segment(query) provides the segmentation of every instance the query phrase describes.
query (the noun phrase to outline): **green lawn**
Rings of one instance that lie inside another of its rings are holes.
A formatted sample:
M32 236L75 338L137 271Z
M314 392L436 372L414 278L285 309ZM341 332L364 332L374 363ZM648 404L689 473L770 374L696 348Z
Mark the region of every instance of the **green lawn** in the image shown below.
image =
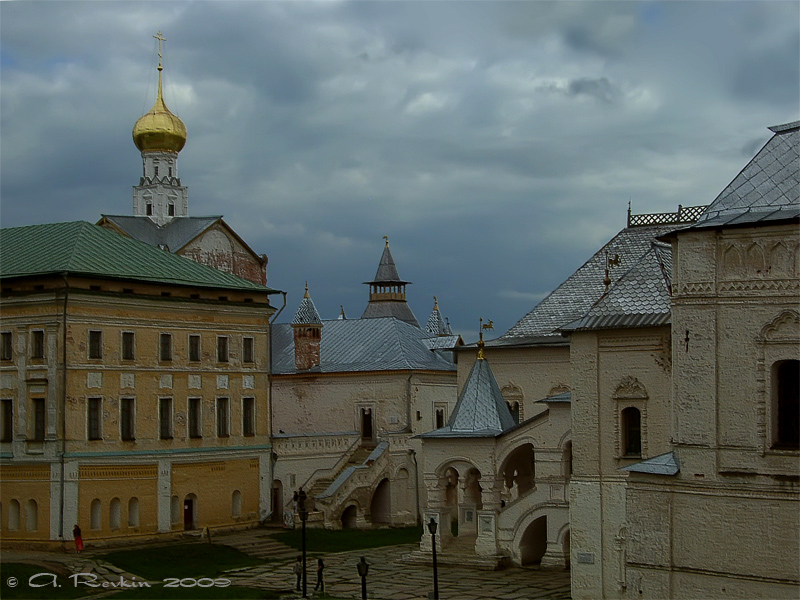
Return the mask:
M419 543L423 530L419 527L409 527L407 528L394 528L375 530L359 530L353 529L333 530L316 529L306 528L306 543L307 551L314 554L339 552L411 543ZM273 535L274 539L298 550L301 548L301 531L299 527L293 530L284 531Z
M96 557L110 563L134 575L150 580L162 580L167 577L184 578L216 577L226 570L263 564L262 560L252 557L228 546L202 543L180 544L150 548L116 551ZM206 588L210 590L222 588ZM199 590L200 588L186 588Z

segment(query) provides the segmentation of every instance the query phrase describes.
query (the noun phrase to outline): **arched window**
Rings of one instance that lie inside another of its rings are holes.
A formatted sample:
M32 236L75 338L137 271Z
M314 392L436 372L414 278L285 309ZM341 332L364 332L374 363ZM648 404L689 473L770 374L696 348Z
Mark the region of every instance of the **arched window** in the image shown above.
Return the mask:
M20 503L16 499L10 500L8 515L8 529L12 531L18 530L20 525Z
M137 497L133 497L129 500L128 509L128 527L139 527L139 501Z
M118 497L111 500L110 507L109 520L110 528L113 530L119 529L121 525L121 503Z
M90 508L90 525L92 530L99 530L102 528L101 507L101 503L99 499L95 498L91 503Z
M636 408L632 407L624 408L621 414L622 447L624 456L629 457L641 457L641 418L640 411Z
M786 360L778 362L773 365L774 389L773 409L775 414L775 424L774 447L786 449L800 449L800 360Z
M232 516L237 517L241 516L242 504L242 496L240 490L235 490L232 495Z
M29 499L26 504L26 531L37 531L38 527L38 506L34 499Z

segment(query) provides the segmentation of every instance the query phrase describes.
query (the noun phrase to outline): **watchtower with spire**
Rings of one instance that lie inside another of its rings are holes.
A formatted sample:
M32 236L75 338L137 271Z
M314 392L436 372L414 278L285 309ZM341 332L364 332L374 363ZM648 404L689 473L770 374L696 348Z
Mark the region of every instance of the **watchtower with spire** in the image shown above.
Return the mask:
M408 305L406 301L406 287L410 282L405 281L400 278L389 248L388 237L384 235L385 245L376 275L373 281L363 283L370 286L369 303L361 318L394 317L419 328L419 323Z
M143 173L138 186L133 187L133 216L148 216L161 227L175 217L188 216L188 189L182 185L178 176L177 155L186 143L187 131L183 122L168 109L163 99L162 84L162 52L161 43L166 40L159 31L155 37L158 41L158 84L156 101L150 111L137 120L132 131L133 141L142 154Z
M323 324L312 300L309 293L308 284L306 284L304 297L291 323L293 333L295 353L295 363L297 371L306 371L320 365L321 357L321 335Z

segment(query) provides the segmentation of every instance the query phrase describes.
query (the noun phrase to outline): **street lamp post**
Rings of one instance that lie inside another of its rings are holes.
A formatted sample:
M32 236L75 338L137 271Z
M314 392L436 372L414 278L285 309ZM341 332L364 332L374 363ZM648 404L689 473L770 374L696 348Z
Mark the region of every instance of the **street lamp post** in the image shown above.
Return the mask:
M433 596L433 600L439 600L438 583L437 561L436 552L436 543L435 536L437 529L437 523L432 516L427 526L431 535L433 559L433 581L434 585Z
M358 573L361 578L362 596L362 600L367 600L367 596L366 579L368 573L369 565L366 561L364 556L362 556L357 566Z
M300 511L300 515L302 526L301 540L302 556L302 592L303 598L307 598L307 581L306 558L306 524L308 513L305 504L307 497L306 493L301 487L298 497L298 503Z

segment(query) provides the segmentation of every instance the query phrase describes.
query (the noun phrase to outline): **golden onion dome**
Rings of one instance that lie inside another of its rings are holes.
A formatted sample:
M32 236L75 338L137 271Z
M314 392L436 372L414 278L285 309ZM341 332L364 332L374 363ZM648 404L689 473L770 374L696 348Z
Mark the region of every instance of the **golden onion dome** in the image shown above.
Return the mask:
M159 73L157 99L151 110L135 122L132 132L134 143L141 152L154 151L163 151L177 153L184 147L187 137L187 131L183 122L169 110L163 100L162 91L161 65L159 63Z

